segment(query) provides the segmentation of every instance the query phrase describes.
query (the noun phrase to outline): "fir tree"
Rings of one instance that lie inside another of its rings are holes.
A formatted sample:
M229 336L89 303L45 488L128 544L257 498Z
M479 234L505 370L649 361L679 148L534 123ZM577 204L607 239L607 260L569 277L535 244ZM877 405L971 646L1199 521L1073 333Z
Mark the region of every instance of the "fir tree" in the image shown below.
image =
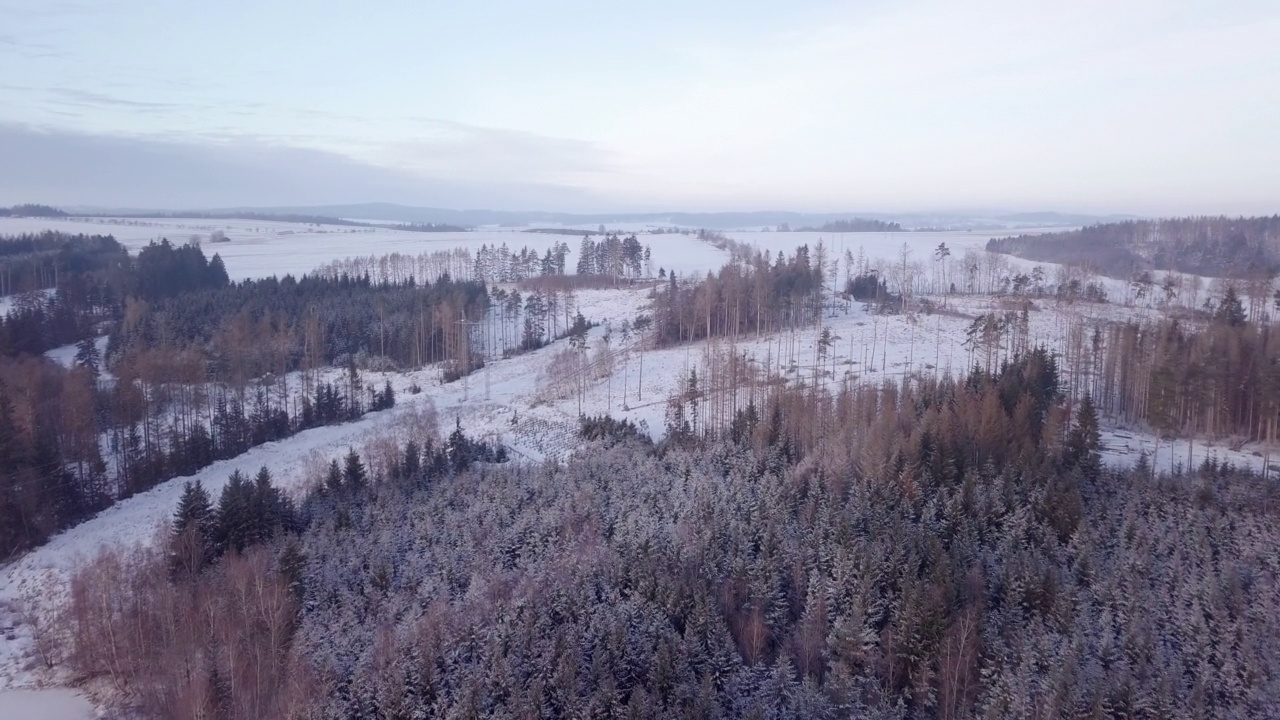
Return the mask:
M360 457L354 449L349 449L349 453L345 456L343 470L343 482L350 493L357 494L362 490L366 482L366 471Z
M343 488L343 473L338 461L334 458L329 466L325 482L325 489L332 494L337 494L341 492Z

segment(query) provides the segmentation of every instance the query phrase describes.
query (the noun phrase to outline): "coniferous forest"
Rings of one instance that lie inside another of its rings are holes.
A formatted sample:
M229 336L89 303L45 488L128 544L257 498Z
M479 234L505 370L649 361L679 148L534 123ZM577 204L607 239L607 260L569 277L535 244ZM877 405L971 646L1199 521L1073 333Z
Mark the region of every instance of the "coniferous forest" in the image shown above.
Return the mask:
M917 383L843 387L831 393L779 388L742 410L722 435L652 444L622 422L584 422L584 447L565 464L511 465L456 430L447 438L423 437L376 467L352 452L319 477L295 509L274 501L269 479L233 481L217 502L189 486L165 540L141 554L106 554L75 576L66 618L70 641L52 651L79 674L108 679L147 717L453 717L927 717L1267 717L1280 690L1280 582L1276 557L1280 489L1245 472L1211 462L1175 475L1101 467L1096 412L1088 401L1068 416L1052 358L1035 352L998 370Z
M360 371L447 362L457 377L476 368L466 327L457 318L482 316L489 303L484 283L443 278L433 282L374 283L366 277L289 277L230 283L220 257L207 258L199 246L154 242L132 257L111 237L47 234L0 239L0 274L6 287L23 293L0 322L0 559L31 547L119 499L305 429L348 420L394 405L393 390L364 383ZM78 343L75 361L69 369L41 356L44 350ZM333 366L345 370L340 378L318 373ZM104 351L95 338L110 335Z

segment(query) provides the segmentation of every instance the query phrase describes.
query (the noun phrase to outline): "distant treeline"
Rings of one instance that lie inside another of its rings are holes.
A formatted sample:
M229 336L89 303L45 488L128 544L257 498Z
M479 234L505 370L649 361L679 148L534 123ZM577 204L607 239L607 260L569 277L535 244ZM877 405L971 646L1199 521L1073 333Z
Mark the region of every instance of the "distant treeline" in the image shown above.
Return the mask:
M1127 277L1148 270L1176 271L1202 276L1244 278L1265 275L1273 276L1280 272L1280 216L1246 218L1218 216L1154 220L1140 220L1092 225L1078 230L1055 233L990 239L986 250L1043 262L1086 265L1112 277Z
M899 223L860 218L852 218L854 219L830 221L818 227L807 226L799 228L796 232L820 232L843 233L866 232L900 232L904 230ZM785 223L777 228L781 232L791 231L790 227Z
M67 217L68 213L50 206L37 204L21 204L6 208L0 207L0 217Z
M442 223L410 223L403 225L397 226L398 229L415 232L469 232L471 229L461 226Z
M605 233L590 230L555 228L531 228L523 230L523 232L574 236L587 237Z
M360 227L376 227L374 224L321 215L297 214L276 214L252 212L223 212L182 211L178 212L156 212L113 214L102 216L120 218L228 220L239 220L345 226Z

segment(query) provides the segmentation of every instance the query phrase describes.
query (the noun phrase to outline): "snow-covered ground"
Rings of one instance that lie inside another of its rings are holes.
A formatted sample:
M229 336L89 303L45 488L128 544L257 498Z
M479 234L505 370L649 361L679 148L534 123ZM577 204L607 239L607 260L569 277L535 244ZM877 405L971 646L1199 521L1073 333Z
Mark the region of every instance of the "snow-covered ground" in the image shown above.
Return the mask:
M75 691L63 688L50 688L46 689L25 689L0 691L0 720L87 720L96 716L94 708L87 698Z
M206 255L220 254L232 281L286 274L298 276L329 262L353 256L385 255L393 253L416 254L461 248L474 252L483 245L506 245L514 251L526 246L542 254L560 241L569 244L568 268L575 267L581 236L524 232L517 230L479 230L471 232L419 232L391 229L262 221L230 220L84 218L68 219L24 218L0 218L0 236L53 230L67 233L110 234L133 253L154 240L165 238L176 244L186 243L193 235L201 236ZM718 268L727 260L727 254L688 235L678 234L640 235L641 243L651 246L655 272L659 266L685 274ZM222 230L230 242L208 243L210 234Z

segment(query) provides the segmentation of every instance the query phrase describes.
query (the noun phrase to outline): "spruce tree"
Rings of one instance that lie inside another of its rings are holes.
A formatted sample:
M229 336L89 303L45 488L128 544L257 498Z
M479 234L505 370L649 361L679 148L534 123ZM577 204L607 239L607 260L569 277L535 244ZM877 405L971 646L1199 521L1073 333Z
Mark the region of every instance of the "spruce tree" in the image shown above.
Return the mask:
M216 514L216 524L215 543L218 553L224 553L229 551L242 552L249 542L252 525L252 487L240 471L236 470L231 475L219 498Z
M1232 327L1240 327L1246 323L1246 315L1241 301L1234 286L1229 286L1215 312L1214 317L1216 321Z
M215 556L214 545L214 513L209 495L199 481L186 483L173 520L169 546L169 556L170 568L175 575L191 575L197 573Z
M193 526L207 537L212 527L213 517L212 506L210 497L200 481L186 481L173 522L173 531L175 535Z
M343 488L343 473L338 461L335 459L331 461L325 481L325 486L326 490L334 494L340 493Z
M1064 464L1068 467L1080 467L1084 476L1090 479L1096 479L1101 468L1100 447L1100 436L1096 411L1091 396L1087 394L1082 398L1077 412L1075 425L1069 435L1065 450Z
M100 371L101 359L94 338L83 338L77 345L77 351L74 362L77 366L82 367L90 371L96 379Z
M352 449L350 449L344 460L343 477L343 481L349 491L354 494L359 492L365 484L366 480L366 471L358 454Z

